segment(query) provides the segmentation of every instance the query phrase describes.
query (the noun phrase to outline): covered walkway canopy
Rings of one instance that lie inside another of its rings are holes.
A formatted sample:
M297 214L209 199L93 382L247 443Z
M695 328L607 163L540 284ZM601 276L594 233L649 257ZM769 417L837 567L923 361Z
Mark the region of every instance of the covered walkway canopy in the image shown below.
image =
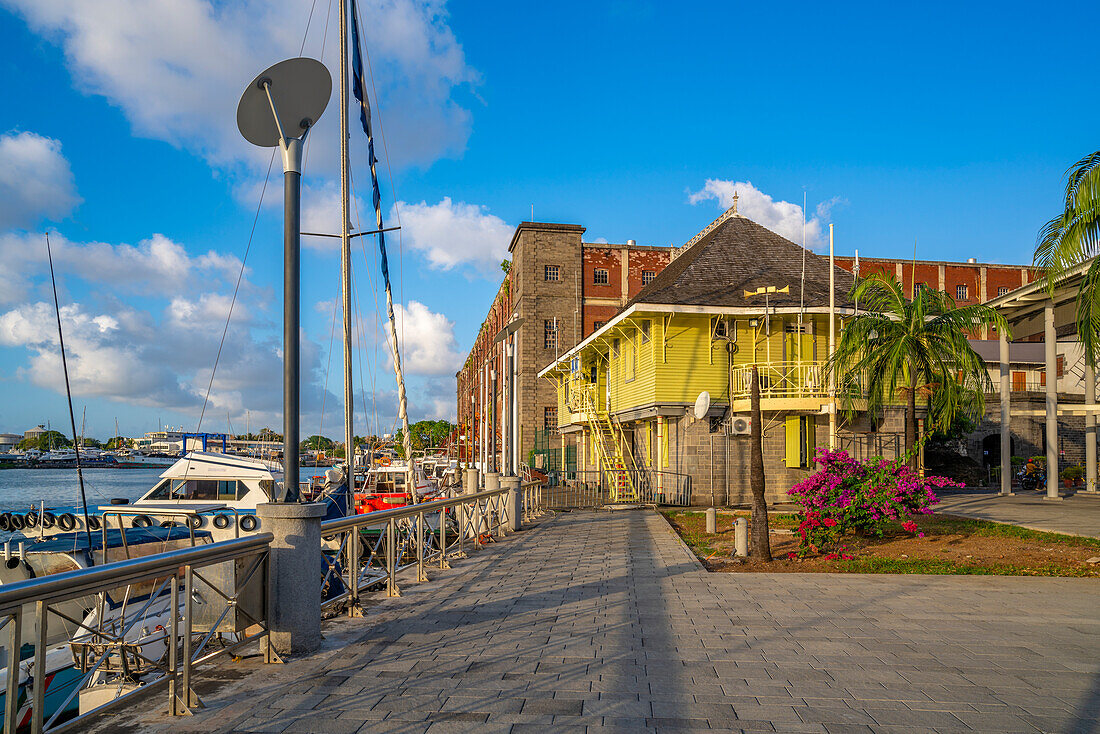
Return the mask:
M1076 334L1076 300L1082 282L1094 259L1090 259L1073 268L1056 281L1053 291L1044 278L991 300L987 304L1002 314L1010 325L1013 339L1022 339L1043 333L1046 379L1045 421L1047 478L1046 499L1061 500L1059 493L1057 368L1056 345L1058 334ZM999 366L1001 422L1001 495L1012 495L1011 450L1010 446L1011 392L1009 344L1003 332L1000 337ZM1085 361L1085 405L1071 408L1076 413L1085 412L1086 487L1088 492L1097 492L1096 395L1095 369Z

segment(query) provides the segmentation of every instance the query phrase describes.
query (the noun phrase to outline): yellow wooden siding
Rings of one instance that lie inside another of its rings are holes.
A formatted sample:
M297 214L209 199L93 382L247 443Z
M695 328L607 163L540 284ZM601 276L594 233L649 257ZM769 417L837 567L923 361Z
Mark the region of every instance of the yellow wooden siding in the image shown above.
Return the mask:
M710 316L695 314L675 314L669 323L665 343L665 361L656 363L656 381L654 387L654 400L659 403L675 402L682 403L693 403L701 391L707 390L715 401L725 401L727 396L727 359L723 343L716 342L713 348L715 358L711 359ZM655 336L665 336L662 329L655 332Z
M656 336L657 331L651 323L651 335L648 341L643 343L640 325L644 319L638 319L621 331L617 331L612 338L617 338L619 345L618 357L612 352L610 375L611 385L609 410L613 413L649 404L654 401L654 385L658 382L654 364L659 361Z
M593 364L597 365L597 398L600 409L614 413L655 403L693 403L702 390L709 391L713 402L728 402L728 369L730 358L726 352L726 341L710 339L714 317L703 314L679 314L638 314L608 335L605 339L590 346L582 357L583 371L588 376ZM805 315L803 324L812 324L812 335L786 334L785 326L798 323L794 315L774 315L771 320L770 335L762 318L730 317L728 323L733 339L732 364L799 362L798 346L801 340L802 361L825 361L828 347L828 318L823 315ZM644 320L650 320L651 339L642 344L640 324ZM615 338L620 346L617 355L610 347ZM636 366L632 371L630 362L635 359Z

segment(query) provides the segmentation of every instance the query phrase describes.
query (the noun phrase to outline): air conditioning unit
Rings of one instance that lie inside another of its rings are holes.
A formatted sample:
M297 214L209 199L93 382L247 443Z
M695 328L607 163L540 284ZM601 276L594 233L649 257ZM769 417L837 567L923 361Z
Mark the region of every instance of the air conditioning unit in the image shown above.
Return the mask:
M748 435L751 431L751 420L749 416L735 414L730 417L729 424L729 433L732 435Z

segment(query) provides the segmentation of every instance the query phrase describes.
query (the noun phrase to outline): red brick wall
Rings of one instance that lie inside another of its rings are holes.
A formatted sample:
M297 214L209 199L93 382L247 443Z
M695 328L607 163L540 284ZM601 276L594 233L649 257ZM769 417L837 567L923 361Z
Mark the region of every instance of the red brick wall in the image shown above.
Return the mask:
M587 337L595 331L595 322L599 321L606 322L610 320L618 311L618 306L585 305L584 310L584 327L583 336Z
M648 270L658 274L668 265L671 257L669 251L664 249L651 249L639 250L635 249L629 252L628 271L628 298L634 297L643 288L643 272Z
M582 294L587 297L599 297L614 298L620 296L621 270L620 250L613 248L593 248L585 247L583 251L583 269ZM594 273L597 268L608 269L608 285L594 285Z
M981 268L986 268L986 300L997 297L999 287L1005 286L1012 290L1023 285L1021 271L1026 270L1027 282L1032 282L1039 277L1038 271L1025 266L981 264L942 263L931 261L917 261L915 265L911 260L872 260L862 259L860 263L860 275L864 277L876 273L896 277L898 262L902 265L902 283L907 295L911 294L914 280L939 290L939 270L942 265L944 272L943 290L955 298L957 285L967 284L968 298L963 303L977 303L981 298ZM837 266L852 272L854 257L836 257Z

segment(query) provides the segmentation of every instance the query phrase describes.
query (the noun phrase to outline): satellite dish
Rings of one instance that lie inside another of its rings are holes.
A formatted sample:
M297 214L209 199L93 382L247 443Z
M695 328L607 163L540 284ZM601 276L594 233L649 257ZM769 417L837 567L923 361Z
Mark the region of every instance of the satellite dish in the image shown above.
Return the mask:
M246 140L260 147L277 147L281 136L272 111L273 100L283 132L287 138L296 138L317 121L327 106L332 90L332 78L326 67L319 61L303 56L279 62L260 73L247 87L241 97L237 111L238 129ZM269 90L272 100L267 99Z
M698 396L695 402L694 413L696 419L703 419L707 414L710 408L711 399L708 391L702 391Z

